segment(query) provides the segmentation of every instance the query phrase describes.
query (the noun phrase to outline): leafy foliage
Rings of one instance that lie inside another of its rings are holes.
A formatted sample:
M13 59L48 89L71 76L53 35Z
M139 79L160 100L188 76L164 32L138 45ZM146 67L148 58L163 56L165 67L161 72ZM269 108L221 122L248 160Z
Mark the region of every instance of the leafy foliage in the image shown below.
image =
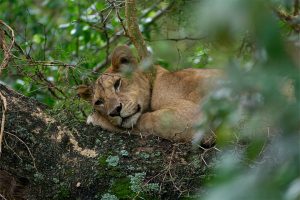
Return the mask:
M299 58L293 58L293 53L300 51L296 45L295 34L292 29L288 34L282 28L274 15L267 5L272 2L250 1L227 1L226 4L217 0L203 1L200 5L200 12L201 17L199 23L203 25L203 29L209 33L213 42L222 50L222 56L229 58L225 69L227 78L221 85L210 97L204 105L206 117L200 125L200 133L207 131L213 127L217 135L218 144L224 147L215 168L216 175L207 194L204 199L292 199L300 198L300 189L296 187L299 177L299 140L299 105ZM247 59L235 56L234 50L239 41L247 33L251 38L251 43L246 45L254 47ZM288 50L292 47L293 51Z

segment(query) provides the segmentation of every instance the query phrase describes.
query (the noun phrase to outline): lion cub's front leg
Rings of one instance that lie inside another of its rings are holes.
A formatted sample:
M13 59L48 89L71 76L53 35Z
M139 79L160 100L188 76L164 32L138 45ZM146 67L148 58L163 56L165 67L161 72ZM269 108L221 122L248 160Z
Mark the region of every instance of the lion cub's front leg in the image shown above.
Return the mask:
M144 113L140 118L137 124L137 129L143 133L153 134L166 139L176 141L181 141L185 142L189 141L193 138L194 132L192 120L190 116L189 117L187 113L180 109L172 108L167 108L152 112Z
M100 114L101 113L95 112L91 114L90 114L87 119L87 124L91 124L95 126L99 126L104 129L109 131L116 132L124 132L124 130L122 130L117 127L116 127L110 123L108 119Z

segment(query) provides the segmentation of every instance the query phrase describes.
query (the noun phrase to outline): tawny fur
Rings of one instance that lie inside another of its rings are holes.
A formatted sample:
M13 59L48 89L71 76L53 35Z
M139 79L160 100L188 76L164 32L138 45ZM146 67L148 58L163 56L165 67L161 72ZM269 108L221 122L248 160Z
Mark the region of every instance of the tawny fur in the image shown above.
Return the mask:
M186 69L175 72L171 72L159 66L155 66L155 70L150 73L141 71L138 67L137 61L127 46L119 46L114 51L112 57L112 66L109 67L104 74L100 75L96 82L92 87L83 85L78 87L78 92L79 96L89 101L94 107L95 112L88 117L88 123L101 126L104 129L116 132L125 132L129 130L136 134L147 135L152 134L173 141L182 141L186 142L192 140L196 131L194 127L201 118L201 110L200 106L201 102L214 83L216 77L220 76L220 71L213 69ZM123 74L127 71L133 72L127 77Z

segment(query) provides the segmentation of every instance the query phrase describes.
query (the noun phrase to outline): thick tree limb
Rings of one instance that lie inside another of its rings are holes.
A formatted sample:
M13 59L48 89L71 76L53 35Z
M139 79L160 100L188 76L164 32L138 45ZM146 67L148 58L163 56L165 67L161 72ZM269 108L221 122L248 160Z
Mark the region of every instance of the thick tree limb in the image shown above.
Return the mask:
M19 94L0 84L0 92L7 98L7 107L4 137L0 166L0 179L2 169L17 177L27 178L28 182L28 199L53 199L61 190L68 194L68 199L95 199L96 195L100 196L110 191L120 199L130 199L142 197L142 193L131 191L130 177L134 177L138 173L145 173L141 188L153 183L157 184L161 190L150 194L149 198L158 199L177 199L190 193L196 192L201 185L199 181L203 179L207 168L205 164L215 155L217 149L204 150L190 144L175 144L165 140L160 140L156 137L141 138L137 136L108 133L99 127L95 127L80 123L67 114L66 110L61 110L66 119L60 121L54 118L55 114L49 114L47 107L34 100ZM128 188L128 193L124 194L114 189L118 187ZM110 164L112 158L117 158L117 166ZM0 184L0 194L9 199L6 195L2 193ZM57 118L62 115L58 113Z
M144 59L150 56L150 54L148 50L144 39L138 25L137 14L136 1L134 0L126 0L125 3L125 13L127 21L126 20L127 24L128 37L129 36L131 41L134 45L137 50L140 59Z

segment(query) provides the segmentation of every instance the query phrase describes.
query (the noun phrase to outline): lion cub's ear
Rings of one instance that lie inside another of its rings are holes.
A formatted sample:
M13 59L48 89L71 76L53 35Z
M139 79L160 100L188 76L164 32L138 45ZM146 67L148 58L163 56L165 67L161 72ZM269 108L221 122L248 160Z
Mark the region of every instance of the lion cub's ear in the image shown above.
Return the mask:
M91 86L84 85L80 85L76 88L77 92L77 95L81 98L87 101L91 102L92 100L93 90Z
M131 50L128 46L124 45L114 48L116 49L113 51L111 59L112 63L111 67L108 68L106 72L112 73L127 72L133 71L137 66L137 60L133 54Z

